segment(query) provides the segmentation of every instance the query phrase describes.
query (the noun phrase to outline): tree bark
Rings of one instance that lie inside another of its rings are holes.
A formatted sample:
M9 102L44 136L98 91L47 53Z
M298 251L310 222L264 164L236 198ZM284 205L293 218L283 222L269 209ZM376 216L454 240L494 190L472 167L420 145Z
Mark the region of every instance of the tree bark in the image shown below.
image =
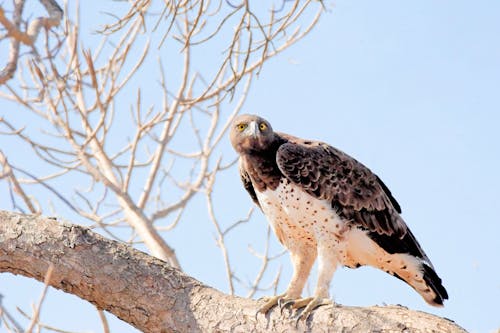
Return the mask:
M53 266L50 283L53 287L78 296L107 311L145 332L260 332L264 331L309 332L466 332L452 321L422 312L410 310L399 306L368 307L326 306L317 309L308 321L300 321L297 327L294 319L289 317L288 310L281 314L278 308L265 315L254 316L259 304L253 300L226 295L188 276L164 262L119 242L106 239L84 227L57 221L47 217L0 211L0 272L11 272L43 281L49 265Z

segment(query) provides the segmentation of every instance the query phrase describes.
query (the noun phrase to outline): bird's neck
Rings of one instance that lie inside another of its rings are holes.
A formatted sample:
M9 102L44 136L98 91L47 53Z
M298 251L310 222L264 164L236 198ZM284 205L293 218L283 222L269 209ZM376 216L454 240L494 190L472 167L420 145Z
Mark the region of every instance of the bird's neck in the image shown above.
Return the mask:
M268 189L274 190L279 184L282 174L278 167L276 160L276 154L279 147L282 143L287 142L279 136L266 150L253 151L243 154L242 153L242 158L254 186L258 190L262 192Z

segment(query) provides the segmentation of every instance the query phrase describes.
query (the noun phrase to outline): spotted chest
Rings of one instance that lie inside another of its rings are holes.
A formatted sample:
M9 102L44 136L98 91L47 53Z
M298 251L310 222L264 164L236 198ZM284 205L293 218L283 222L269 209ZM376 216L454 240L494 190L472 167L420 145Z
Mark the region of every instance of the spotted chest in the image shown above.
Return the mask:
M262 192L257 191L257 196L260 206L273 228L280 242L289 249L304 246L313 246L315 247L324 245L329 247L340 243L347 228L344 221L339 217L328 201L324 200L320 200L303 191L299 186L283 178L275 190L267 189Z

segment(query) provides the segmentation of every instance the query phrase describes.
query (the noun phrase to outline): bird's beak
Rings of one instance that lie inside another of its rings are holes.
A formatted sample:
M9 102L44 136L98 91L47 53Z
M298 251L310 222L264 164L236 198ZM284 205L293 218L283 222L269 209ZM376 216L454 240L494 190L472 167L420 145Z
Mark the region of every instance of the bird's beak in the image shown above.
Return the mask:
M253 136L253 138L257 138L259 133L258 126L257 128L257 123L255 121L251 121L253 122L250 122L248 128L249 135Z

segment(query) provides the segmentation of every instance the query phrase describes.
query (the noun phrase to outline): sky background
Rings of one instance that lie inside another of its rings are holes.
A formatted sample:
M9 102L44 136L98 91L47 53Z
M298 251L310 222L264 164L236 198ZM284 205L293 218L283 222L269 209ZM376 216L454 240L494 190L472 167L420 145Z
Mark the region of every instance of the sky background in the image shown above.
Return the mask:
M432 261L450 296L443 309L429 307L419 295L401 281L371 268L339 269L333 279L330 291L336 302L347 305L399 304L452 319L471 332L493 332L500 328L500 220L497 212L500 206L500 1L373 1L339 0L328 5L328 11L310 35L277 57L269 61L253 84L243 112L259 114L271 122L274 129L306 138L322 140L350 154L380 176L402 206L403 217ZM204 200L195 199L183 222L168 237L169 244L176 248L181 264L186 272L207 284L228 292L220 251L214 245L213 230L207 219ZM69 330L81 332L100 332L97 313L92 306L70 295L51 289L41 317L44 322ZM241 277L251 280L258 268L258 261L247 252L248 243L257 248L263 244L267 223L262 213L255 211L251 220L230 238L231 258ZM229 225L246 214L252 203L241 185L237 171L234 167L220 176L215 195L216 211L223 224ZM38 299L42 285L22 277L0 274L0 289L4 305L9 309L19 306L26 310ZM286 255L271 265L267 279L271 280L280 266L283 270L279 291L284 291L291 276L290 258ZM137 331L108 315L114 332L133 332ZM219 150L228 161L236 156L226 139ZM16 160L16 150L7 147L0 136L0 148L9 152L9 160ZM82 3L82 13L100 12L93 3ZM13 209L7 199L0 198L0 209ZM272 235L272 251L277 254L282 249ZM5 185L0 183L0 193L5 193ZM0 115L14 111L2 109Z

